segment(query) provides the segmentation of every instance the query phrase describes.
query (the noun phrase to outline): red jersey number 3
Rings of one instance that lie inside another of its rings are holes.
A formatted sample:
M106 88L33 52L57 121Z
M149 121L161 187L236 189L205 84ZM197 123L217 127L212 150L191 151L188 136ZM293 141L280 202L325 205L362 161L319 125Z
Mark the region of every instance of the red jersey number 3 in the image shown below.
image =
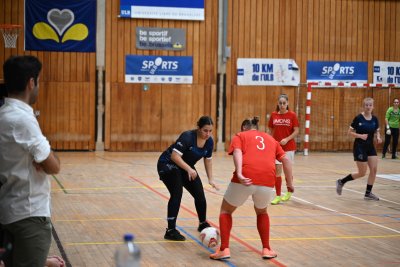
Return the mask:
M256 136L255 139L256 137L257 141L258 139L260 144L257 145L257 148L260 150L264 150L265 148L264 138L260 136Z

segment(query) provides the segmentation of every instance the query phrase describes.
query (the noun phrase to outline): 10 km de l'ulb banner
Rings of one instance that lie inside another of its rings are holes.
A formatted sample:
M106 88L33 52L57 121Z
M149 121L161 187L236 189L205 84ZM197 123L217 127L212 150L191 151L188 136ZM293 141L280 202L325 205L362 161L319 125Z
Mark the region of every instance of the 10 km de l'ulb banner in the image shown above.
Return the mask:
M240 85L275 86L297 86L300 82L300 73L298 67L296 63L293 59L274 59L252 58L239 58L237 61L237 84Z
M374 61L373 82L373 83L377 84L381 83L388 84L393 84L400 85L400 62L378 61Z
M79 52L95 52L96 46L96 0L25 0L25 50L46 51Z

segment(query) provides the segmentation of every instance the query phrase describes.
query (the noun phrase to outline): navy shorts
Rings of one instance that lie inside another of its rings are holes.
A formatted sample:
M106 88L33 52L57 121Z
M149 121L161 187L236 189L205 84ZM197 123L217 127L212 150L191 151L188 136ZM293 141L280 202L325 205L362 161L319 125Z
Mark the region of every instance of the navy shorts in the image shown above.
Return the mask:
M369 156L377 156L377 153L375 148L373 144L364 144L354 143L353 150L354 161L365 162L367 162Z

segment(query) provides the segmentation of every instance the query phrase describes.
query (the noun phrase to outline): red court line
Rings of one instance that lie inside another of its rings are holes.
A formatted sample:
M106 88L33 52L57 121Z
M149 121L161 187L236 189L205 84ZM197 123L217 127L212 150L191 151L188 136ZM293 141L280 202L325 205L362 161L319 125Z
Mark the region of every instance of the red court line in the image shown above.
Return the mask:
M169 197L155 189L149 185L136 178L132 176L128 177L139 183L151 191L155 193L163 198L169 201ZM239 243L260 255L262 255L262 252L252 246L238 237L232 234L231 233L231 238L235 240ZM285 267L287 266L275 259L271 259L267 261L273 263L277 266L281 267ZM190 209L181 204L181 209L183 209L195 217L197 217L197 213L194 212ZM220 228L216 224L210 221L208 221L213 227Z

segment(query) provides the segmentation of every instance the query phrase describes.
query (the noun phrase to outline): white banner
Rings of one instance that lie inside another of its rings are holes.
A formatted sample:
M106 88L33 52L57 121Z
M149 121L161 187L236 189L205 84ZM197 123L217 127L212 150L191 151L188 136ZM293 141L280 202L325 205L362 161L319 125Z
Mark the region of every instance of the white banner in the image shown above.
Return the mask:
M378 61L374 61L373 78L373 83L378 84L393 84L400 85L400 62Z
M263 86L267 85L280 86L297 86L300 82L300 72L296 63L293 59L275 59L253 58L239 58L237 61L237 85L252 85Z

